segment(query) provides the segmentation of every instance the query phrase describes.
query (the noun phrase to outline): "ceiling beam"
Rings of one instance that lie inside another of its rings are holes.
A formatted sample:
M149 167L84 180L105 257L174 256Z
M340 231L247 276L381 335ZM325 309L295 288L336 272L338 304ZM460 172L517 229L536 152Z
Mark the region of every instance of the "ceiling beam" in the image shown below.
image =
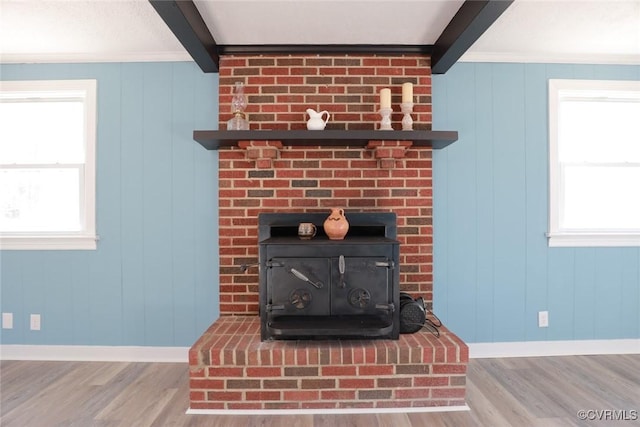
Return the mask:
M434 45L261 45L217 45L210 31L192 0L148 0L152 6L204 72L218 72L220 54L302 54L306 53L323 54L387 54L391 55L414 54L431 54L431 69L434 74L444 74L515 0L466 0L440 36Z
M206 24L192 0L149 0L152 6L171 30L201 69L205 72L218 72L219 68L219 60L218 47Z
M466 0L435 43L431 63L432 74L444 74L475 42L495 21L511 4L514 0Z

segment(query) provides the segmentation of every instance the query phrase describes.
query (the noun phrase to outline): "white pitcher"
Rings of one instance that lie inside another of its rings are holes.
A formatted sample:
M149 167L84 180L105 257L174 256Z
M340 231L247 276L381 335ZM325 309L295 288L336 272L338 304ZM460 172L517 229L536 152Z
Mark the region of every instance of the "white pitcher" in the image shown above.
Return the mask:
M307 122L307 130L323 130L331 115L326 110L321 112L317 112L309 107L306 111L309 116L309 120ZM325 120L323 120L324 113L327 116Z

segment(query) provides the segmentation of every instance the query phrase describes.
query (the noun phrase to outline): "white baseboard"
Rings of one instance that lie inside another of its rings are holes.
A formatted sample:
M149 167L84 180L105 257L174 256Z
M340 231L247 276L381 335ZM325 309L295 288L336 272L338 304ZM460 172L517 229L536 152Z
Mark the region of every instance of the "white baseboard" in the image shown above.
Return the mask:
M92 361L151 362L159 362L188 363L188 347L106 346L44 345L0 345L0 360ZM615 354L640 354L640 339L619 339L613 340L542 341L520 342L468 343L471 358L495 358L582 355Z
M169 362L188 363L188 347L107 346L45 345L0 345L0 360L82 361L154 362Z
M582 355L628 354L640 354L640 339L615 339L611 340L592 340L558 341L505 342L489 343L468 343L470 358L495 358L518 357L557 356Z
M194 415L289 415L337 414L364 414L387 413L413 413L436 412L447 412L470 411L469 405L454 406L413 407L395 408L333 408L311 409L269 409L257 410L197 409L188 408L185 414Z

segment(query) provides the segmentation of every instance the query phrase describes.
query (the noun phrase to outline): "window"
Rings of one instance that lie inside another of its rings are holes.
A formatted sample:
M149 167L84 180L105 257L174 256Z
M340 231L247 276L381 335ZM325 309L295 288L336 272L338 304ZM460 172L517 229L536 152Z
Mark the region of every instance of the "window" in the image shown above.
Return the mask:
M640 81L549 80L550 187L549 246L640 246Z
M96 249L95 212L95 146L96 124L96 80L63 80L59 81L0 81L0 248L6 249Z

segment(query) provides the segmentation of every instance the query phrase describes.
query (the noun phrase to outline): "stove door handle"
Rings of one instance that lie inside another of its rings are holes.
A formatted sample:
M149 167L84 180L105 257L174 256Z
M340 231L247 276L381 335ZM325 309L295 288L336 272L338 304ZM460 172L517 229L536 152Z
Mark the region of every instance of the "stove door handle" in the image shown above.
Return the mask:
M394 264L393 260L389 260L387 261L376 261L375 264L376 267L384 267L393 269L394 268Z
M299 279L306 282L310 283L310 284L318 289L321 289L324 285L320 282L315 282L309 279L309 278L299 271L291 267L290 272Z
M338 265L339 263L340 282L339 287L341 288L345 288L346 284L344 279L345 269L345 260L344 255L340 255Z
M375 308L379 310L381 310L388 311L393 313L395 310L395 305L392 303L388 304L376 304Z

